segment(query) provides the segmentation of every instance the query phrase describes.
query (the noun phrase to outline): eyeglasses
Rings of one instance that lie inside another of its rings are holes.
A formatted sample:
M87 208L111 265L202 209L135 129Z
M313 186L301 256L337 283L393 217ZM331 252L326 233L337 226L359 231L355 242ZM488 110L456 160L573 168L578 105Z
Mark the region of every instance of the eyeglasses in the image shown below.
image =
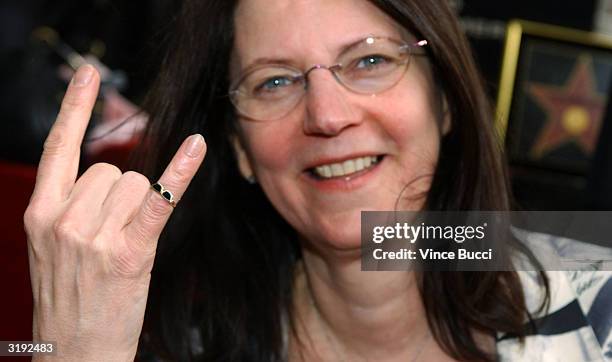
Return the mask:
M310 72L317 69L326 69L330 71L338 82L351 91L359 94L374 95L389 89L396 85L405 73L408 67L411 55L424 55L423 47L429 43L424 39L412 44L403 43L390 38L378 37L368 37L348 47L339 57L336 64L328 66L318 64L313 66L304 72L298 69L285 65L265 65L252 69L238 79L230 88L229 95L232 103L240 114L250 119L258 121L270 121L279 119L285 116L295 108L306 92L308 84L307 78Z

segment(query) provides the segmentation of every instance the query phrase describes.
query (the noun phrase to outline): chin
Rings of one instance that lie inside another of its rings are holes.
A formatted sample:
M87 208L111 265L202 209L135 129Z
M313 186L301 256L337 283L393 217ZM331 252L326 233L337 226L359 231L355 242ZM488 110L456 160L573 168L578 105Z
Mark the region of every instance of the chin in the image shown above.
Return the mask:
M347 252L350 251L359 252L361 245L361 236L360 213L356 213L356 217L344 218L321 224L314 223L311 225L320 225L309 230L315 230L315 234L308 238L311 243L318 249L325 250L343 251Z
M359 199L342 202L337 201L330 204L317 204L309 205L308 210L319 212L303 215L300 221L293 225L312 246L319 250L338 251L346 252L354 251L358 256L361 248L361 211L389 211L394 209L397 197L389 197L372 192Z

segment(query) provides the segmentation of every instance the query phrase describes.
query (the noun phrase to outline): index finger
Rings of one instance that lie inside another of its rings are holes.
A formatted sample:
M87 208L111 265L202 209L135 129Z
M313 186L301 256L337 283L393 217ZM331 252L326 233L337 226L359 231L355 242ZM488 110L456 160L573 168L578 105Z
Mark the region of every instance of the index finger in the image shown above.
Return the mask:
M85 64L79 68L73 77L64 96L58 116L45 141L42 155L39 163L36 183L33 197L49 199L60 201L66 199L71 191L77 177L81 145L95 102L99 85L99 76L93 65Z

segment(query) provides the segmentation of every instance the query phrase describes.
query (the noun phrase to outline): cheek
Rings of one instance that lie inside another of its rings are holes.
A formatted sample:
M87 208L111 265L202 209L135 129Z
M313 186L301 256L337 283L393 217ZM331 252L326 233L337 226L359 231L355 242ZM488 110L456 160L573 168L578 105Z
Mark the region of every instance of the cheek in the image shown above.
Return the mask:
M272 204L285 218L289 222L294 225L301 219L295 205L305 205L305 200L302 194L295 189L301 172L295 160L298 151L296 141L297 133L300 129L295 123L285 119L282 125L274 122L264 123L244 122L242 130L246 140L251 166L257 178L258 183Z
M393 150L393 155L388 160L394 167L389 167L388 181L390 190L397 190L395 197L401 196L402 200L409 201L412 205L403 205L408 209L420 208L415 201L422 201L429 190L431 180L438 161L440 142L438 123L436 112L432 109L430 91L424 86L415 87L415 83L419 84L418 79L408 77L407 81L399 84L383 96L375 107L371 107L371 117L378 120L380 127Z
M436 113L432 108L430 91L425 87L414 87L415 80L409 78L405 83L401 83L381 99L380 104L376 109L376 114L372 116L378 119L388 139L392 140L399 156L404 159L409 158L414 160L423 159L423 166L434 167L438 157L440 135Z
M264 123L244 122L243 131L247 142L248 154L250 155L251 165L258 177L265 177L266 172L273 172L277 173L289 168L292 152L292 143L288 141L292 139L292 131L286 127L280 127L274 122Z
M327 201L322 201L317 193L304 186L302 171L296 159L300 153L307 152L309 146L308 141L304 139L302 128L298 118L286 119L283 125L246 123L242 128L252 166L258 179L258 183L270 202L283 218L301 235L309 240L351 240L358 244L360 227L360 214L351 207L344 196L337 203L344 205L339 212L329 212L332 208ZM364 203L364 208L368 208L368 203Z

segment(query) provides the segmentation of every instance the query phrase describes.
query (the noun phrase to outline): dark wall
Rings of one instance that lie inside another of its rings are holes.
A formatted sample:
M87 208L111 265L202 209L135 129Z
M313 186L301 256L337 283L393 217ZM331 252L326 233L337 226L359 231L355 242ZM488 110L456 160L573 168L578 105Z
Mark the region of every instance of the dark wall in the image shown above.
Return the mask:
M463 3L463 8L460 13L462 16L483 17L491 19L506 20L517 18L553 24L586 30L591 30L593 22L593 16L596 4L594 0L567 1L541 0L486 1L487 0L465 0Z

